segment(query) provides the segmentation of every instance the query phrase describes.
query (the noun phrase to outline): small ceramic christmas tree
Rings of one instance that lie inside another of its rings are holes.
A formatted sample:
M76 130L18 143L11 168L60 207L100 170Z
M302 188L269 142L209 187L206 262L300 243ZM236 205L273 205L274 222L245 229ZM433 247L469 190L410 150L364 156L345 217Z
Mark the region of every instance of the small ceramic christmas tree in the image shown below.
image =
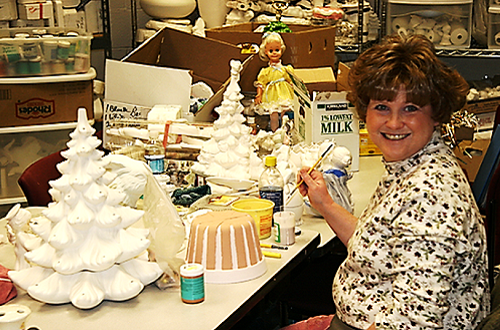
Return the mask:
M46 303L57 304L70 302L78 308L87 309L95 307L104 300L123 301L134 297L140 293L145 286L158 278L162 272L157 264L148 261L146 250L150 244L147 230L129 227L142 217L143 212L120 204L126 196L119 191L108 186L115 176L106 170L106 161L102 159L104 153L96 149L101 142L92 134L96 131L89 124L85 109L79 109L77 127L70 135L71 139L66 145L70 148L60 153L66 160L56 166L62 175L59 179L49 182L52 189L49 191L53 199L41 217L31 219L30 228L40 238L32 244L27 241L25 245L34 247L24 255L33 267L17 271L12 271L8 274L16 284L27 291L31 297Z
M240 61L236 60L231 60L230 64L231 70L231 79L223 95L223 100L221 105L214 109L220 116L214 123L214 131L211 138L203 144L198 158L198 162L193 165L192 170L197 173L207 176L211 176L224 177L238 179L249 179L254 177L258 178L262 169L262 162L254 152L250 135L251 128L245 125L245 118L242 113L244 107L240 102L243 98L239 84L240 76L242 65Z

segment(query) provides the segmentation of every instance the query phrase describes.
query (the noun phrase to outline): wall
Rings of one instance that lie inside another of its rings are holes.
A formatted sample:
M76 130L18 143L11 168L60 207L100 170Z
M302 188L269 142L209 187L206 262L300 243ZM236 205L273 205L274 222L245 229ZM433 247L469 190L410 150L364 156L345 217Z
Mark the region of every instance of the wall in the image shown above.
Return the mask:
M108 0L109 2L110 27L112 47L112 59L121 59L133 49L132 24L133 20L132 13L132 8L136 7L137 17L137 27L144 27L147 21L151 19L141 8L139 0ZM97 78L104 81L105 67L105 60L104 51L100 50L95 50L92 54L92 65L96 70L98 75Z

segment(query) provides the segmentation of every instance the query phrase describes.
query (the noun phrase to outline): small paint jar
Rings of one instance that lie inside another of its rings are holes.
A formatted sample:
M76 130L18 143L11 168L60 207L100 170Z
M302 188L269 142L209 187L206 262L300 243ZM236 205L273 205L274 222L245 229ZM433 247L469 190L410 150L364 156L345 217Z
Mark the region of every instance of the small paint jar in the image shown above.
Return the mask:
M29 61L24 59L20 59L22 60L17 61L15 65L16 65L16 73L19 75L28 75L30 72L29 65Z
M74 70L77 72L87 72L90 68L90 56L87 54L79 53L75 54Z
M24 58L29 59L34 59L38 57L41 53L39 44L34 42L28 41L20 45L22 46L21 47L22 53L24 56Z
M60 59L67 59L69 56L70 49L71 43L63 40L58 42L57 54L57 58Z
M3 44L2 47L3 52L5 60L10 63L14 63L21 59L21 56L19 46L12 44Z
M51 61L52 65L51 72L54 74L65 74L66 72L66 66L64 62L64 61L61 60Z
M65 62L65 68L67 73L71 73L75 71L74 68L75 59L73 58L68 58Z
M204 269L201 264L191 263L181 265L180 270L181 298L184 303L190 304L194 304L198 303L203 302L205 298L204 281Z
M37 58L31 59L29 61L29 70L31 74L33 74L37 75L42 73L41 62L41 58L39 55Z
M56 40L44 40L43 43L43 49L44 59L47 61L55 60L57 58L57 54L58 44Z

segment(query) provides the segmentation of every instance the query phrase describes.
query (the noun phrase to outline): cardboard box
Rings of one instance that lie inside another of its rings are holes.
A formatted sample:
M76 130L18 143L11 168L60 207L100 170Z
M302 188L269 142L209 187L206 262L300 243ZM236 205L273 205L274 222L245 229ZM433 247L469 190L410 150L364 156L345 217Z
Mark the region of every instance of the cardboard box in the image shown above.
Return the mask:
M464 110L477 114L489 112L496 112L497 110L500 106L500 97L494 97L496 98L492 98L475 101L468 101L464 107Z
M192 77L193 83L200 81L207 83L215 92L219 90L229 76L230 68L229 63L231 59L237 59L243 62L251 55L245 54L241 54L241 49L234 45L222 41L209 38L204 38L180 31L165 27L125 57L122 61L132 63L177 69L188 70Z
M34 20L41 19L47 19L54 20L53 13L53 5L51 1L46 1L48 2L36 3L22 4L18 4L18 14L20 19ZM52 26L54 25L49 25Z
M378 155L382 154L379 148L374 144L370 138L366 129L360 129L359 133L360 137L360 156Z
M288 25L293 32L281 34L287 48L282 57L282 63L286 65L290 64L295 68L312 68L333 66L335 62L335 37L336 31L335 27L330 26L318 27L288 24ZM254 32L258 27L262 28L268 24L256 23L244 23L233 25L207 29L206 34L208 38L215 39L235 45L246 43L261 45L262 40L262 32ZM269 64L257 58L257 60L249 64L245 71L249 78L244 80L239 84L243 91L256 91L253 83L261 68Z
M320 67L322 68L298 69L294 70L296 76L300 78L306 85L308 91L311 96L316 92L325 91L336 91L337 89L336 79L331 67Z
M73 122L77 121L77 109L83 107L87 109L87 115L89 119L93 119L93 80L97 74L92 67L89 72L84 74L67 75L40 77L12 78L0 78L0 106L2 116L0 120L0 127L21 126Z
M470 183L474 182L479 169L488 149L491 140L485 139L479 139L474 141L466 140L459 143L459 147L454 148L454 152L459 161L459 164L465 172L467 176Z
M351 151L352 159L351 170L355 171L359 171L359 152L360 148L359 131L359 124L354 112L351 104L346 99L346 92L319 92L312 102L308 96L301 92L299 87L294 86L296 93L294 118L297 135L306 143L320 142L329 139L334 139L337 145L346 147Z

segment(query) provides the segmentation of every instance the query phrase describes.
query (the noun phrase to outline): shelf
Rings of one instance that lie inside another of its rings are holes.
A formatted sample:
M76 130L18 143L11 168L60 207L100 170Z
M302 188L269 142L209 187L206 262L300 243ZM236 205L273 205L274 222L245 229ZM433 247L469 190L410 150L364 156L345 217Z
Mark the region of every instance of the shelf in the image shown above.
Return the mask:
M68 129L76 128L78 122L69 122L65 123L45 124L39 125L17 126L0 128L0 134L19 133L33 132L54 131ZM91 126L94 124L94 120L90 120L89 122Z
M500 58L500 49L496 50L492 49L436 49L437 56L448 57L464 57L487 58ZM349 45L336 45L335 48L336 52L341 53L360 53L360 50L368 48L370 46L366 45L351 44Z
M500 49L496 50L490 49L437 49L436 52L438 56L455 57L474 57L479 58L477 57L484 58L500 58Z

